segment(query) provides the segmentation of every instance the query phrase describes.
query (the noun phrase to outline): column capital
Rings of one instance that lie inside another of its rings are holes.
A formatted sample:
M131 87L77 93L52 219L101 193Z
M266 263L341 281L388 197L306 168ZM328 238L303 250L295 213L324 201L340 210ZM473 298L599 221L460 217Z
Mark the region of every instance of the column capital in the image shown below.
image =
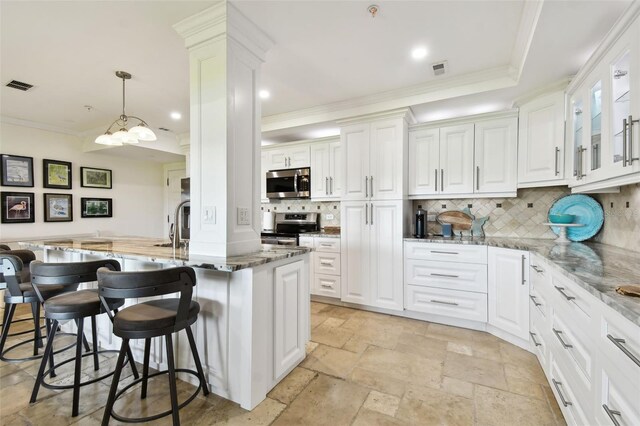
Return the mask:
M229 37L244 46L264 63L266 53L275 43L259 28L228 1L224 0L213 6L183 20L173 25L175 31L184 38L186 48L190 49L207 42L223 37Z

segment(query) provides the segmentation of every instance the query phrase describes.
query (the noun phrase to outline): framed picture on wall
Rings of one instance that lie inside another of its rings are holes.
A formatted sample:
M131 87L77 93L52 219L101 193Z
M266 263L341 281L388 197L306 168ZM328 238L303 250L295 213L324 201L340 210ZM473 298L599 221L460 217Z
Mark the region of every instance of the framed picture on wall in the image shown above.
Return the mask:
M102 169L85 167L81 167L81 186L84 187L97 188L112 189L112 171L107 169Z
M33 157L18 156L14 155L2 154L1 157L0 167L1 171L1 185L4 186L30 187L34 187Z
M112 217L112 212L113 204L111 198L81 198L81 218L99 218Z
M4 192L0 192L0 207L1 223L32 223L35 221L34 214L34 193L18 192Z
M44 193L44 222L71 222L73 219L73 214L72 195L68 194Z
M43 185L45 188L68 189L72 189L72 163L57 160L43 159Z

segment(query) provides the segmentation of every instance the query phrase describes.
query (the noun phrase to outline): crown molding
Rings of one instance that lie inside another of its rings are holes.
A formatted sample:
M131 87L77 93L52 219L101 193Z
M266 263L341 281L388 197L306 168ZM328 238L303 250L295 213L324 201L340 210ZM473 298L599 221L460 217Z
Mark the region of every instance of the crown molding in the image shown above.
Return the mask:
M480 122L494 119L511 118L517 118L519 110L516 108L512 108L512 109L494 112L484 113L446 119L420 123L409 126L409 130L411 131L434 128L457 124L472 122Z
M357 116L346 118L348 119L337 120L336 123L342 126L351 124L369 122L379 120L398 118L405 119L410 124L417 123L411 107L405 107L392 110L378 112Z
M636 18L640 17L640 0L634 0L631 4L610 30L587 61L581 68L567 88L567 93L572 94L586 79L599 64L602 59L613 45L617 42L627 29L632 25Z
M276 149L284 147L289 147L293 145L300 145L314 143L331 142L335 142L340 140L340 135L331 136L318 138L301 140L288 142L278 142L265 145L261 145L261 149L264 150Z
M566 77L550 84L532 90L520 96L513 101L512 105L514 108L520 106L533 100L537 98L551 93L560 91L564 91L570 83L572 79L571 75L570 77Z
M82 133L73 130L44 123L37 122L10 117L2 115L0 118L0 123L13 125L30 128L52 132L57 133L68 135L80 138L82 137Z
M545 0L538 0L536 1L529 1L525 2L514 46L512 53L510 67L511 65L510 74L515 80L519 81L534 35L543 6Z

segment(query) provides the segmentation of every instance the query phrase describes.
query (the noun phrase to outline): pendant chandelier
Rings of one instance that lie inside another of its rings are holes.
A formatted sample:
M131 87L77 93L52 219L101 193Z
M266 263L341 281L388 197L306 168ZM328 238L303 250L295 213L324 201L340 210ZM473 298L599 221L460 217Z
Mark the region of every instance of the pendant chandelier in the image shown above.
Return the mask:
M129 116L125 114L125 81L132 78L131 74L124 71L116 71L116 76L122 79L122 114L112 123L104 134L97 137L95 143L104 145L121 146L124 144L137 144L140 140L145 141L155 141L157 138L154 132L150 129L145 121L135 116ZM139 120L139 123L133 127L126 129L130 119ZM115 125L118 130L113 133L111 132Z

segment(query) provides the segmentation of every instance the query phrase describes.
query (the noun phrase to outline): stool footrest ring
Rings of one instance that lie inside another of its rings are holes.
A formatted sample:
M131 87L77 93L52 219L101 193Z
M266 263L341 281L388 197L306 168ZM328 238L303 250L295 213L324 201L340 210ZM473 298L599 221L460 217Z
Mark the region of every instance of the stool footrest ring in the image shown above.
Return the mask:
M53 367L51 367L43 373L43 379L41 385L48 389L62 390L67 389L74 389L74 384L64 385L56 385L45 382L44 378L50 375L51 371L56 369L70 362L75 361L76 357L72 357L65 360L55 364ZM114 374L115 370L114 370L99 377L88 380L80 383L79 386L83 386L95 383L104 379ZM110 353L118 353L118 350L99 350L97 353L99 354ZM82 354L82 358L89 356L93 356L94 352L93 351ZM127 358L125 365L129 363L129 359ZM70 346L72 347L75 346L75 343Z
M37 338L32 338L13 345L5 349L0 355L0 360L6 362L11 363L15 363L33 360L42 358L43 354L44 353L36 355L22 358L7 358L5 355L11 351L25 344L34 342ZM76 343L72 343L68 345L53 352L54 355L58 354L71 348L75 347ZM76 336L76 333L57 333L56 336ZM48 336L42 336L43 341Z

